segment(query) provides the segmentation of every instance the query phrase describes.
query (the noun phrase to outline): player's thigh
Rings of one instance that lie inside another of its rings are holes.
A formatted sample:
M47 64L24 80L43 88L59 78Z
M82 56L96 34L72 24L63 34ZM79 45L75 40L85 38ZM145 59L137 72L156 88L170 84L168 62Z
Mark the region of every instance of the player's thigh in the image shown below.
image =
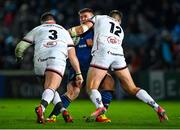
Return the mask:
M45 72L45 80L44 87L45 89L50 88L55 90L59 87L62 80L62 76L60 75L58 75L60 74L54 71L48 70Z
M100 85L100 88L103 90L114 90L114 85L115 83L113 77L108 73L107 73L102 81Z
M107 72L107 70L105 70L93 67L90 67L88 73L86 83L87 89L98 89L99 86L102 80L106 74Z
M60 86L61 81L65 71L66 64L66 60L65 56L64 58L58 57L54 57L56 58L48 59L47 63L47 67L45 71L45 87L50 87L56 89Z
M86 83L88 88L91 89L95 88L96 89L98 88L102 80L105 76L107 73L107 69L108 71L109 67L113 61L112 56L108 54L105 50L98 50L94 52L90 65L91 67L89 69L87 78Z
M124 56L116 55L118 56L114 56L114 60L115 59L111 66L114 70L115 73L120 80L123 88L126 90L132 91L130 90L135 87L135 86L129 71L127 67L127 66Z
M127 67L123 69L116 70L115 73L119 79L121 83L123 88L131 94L135 94L138 89L135 85L130 73L128 68Z

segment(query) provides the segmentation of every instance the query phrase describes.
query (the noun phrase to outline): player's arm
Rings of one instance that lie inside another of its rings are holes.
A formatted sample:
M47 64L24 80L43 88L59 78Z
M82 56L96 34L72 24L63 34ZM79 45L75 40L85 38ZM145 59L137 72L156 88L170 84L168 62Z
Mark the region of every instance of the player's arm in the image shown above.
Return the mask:
M71 65L75 71L76 73L76 82L77 86L80 86L81 85L83 81L83 77L82 77L79 63L78 59L76 55L75 49L76 48L72 47L68 50L68 57L71 64Z
M15 54L17 62L21 61L23 59L23 55L26 49L32 45L34 40L33 41L35 33L35 32L37 28L35 28L28 33L26 35L16 46L15 50Z
M75 49L76 48L72 47L68 50L68 57L71 64L73 68L77 74L80 73L81 73L79 62L76 55Z
M23 41L20 41L17 45L15 49L15 55L17 60L19 61L23 59L23 55L25 50L32 44L25 41L21 40Z
M86 43L88 46L88 47L92 47L93 45L93 39L88 39L87 38Z
M73 27L68 30L72 38L73 37L79 36L87 31L94 25L91 21L89 21L85 22L85 23L78 26Z

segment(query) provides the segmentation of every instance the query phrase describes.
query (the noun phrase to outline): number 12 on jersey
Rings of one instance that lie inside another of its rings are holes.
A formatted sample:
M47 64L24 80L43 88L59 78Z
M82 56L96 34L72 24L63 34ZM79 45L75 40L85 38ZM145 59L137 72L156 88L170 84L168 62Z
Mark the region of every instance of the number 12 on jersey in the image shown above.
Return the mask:
M115 23L111 22L108 22L111 24L110 33L112 33L118 36L119 36L119 33L121 33L121 29L120 26L115 26Z

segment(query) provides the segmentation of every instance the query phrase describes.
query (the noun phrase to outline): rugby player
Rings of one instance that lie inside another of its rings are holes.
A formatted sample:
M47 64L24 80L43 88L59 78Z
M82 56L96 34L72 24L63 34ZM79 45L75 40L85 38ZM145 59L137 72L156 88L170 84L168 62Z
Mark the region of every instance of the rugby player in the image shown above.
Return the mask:
M36 75L41 77L44 81L43 83L44 87L44 91L42 95L41 101L39 106L35 108L35 110L37 117L37 122L40 123L45 123L45 119L44 114L46 108L51 101L57 106L59 111L61 112L65 122L72 122L72 118L69 114L67 110L63 107L60 97L57 91L56 92L57 89L60 85L65 70L66 62L67 57L68 57L77 75L75 77L75 84L77 85L81 85L83 81L83 77L82 77L78 60L76 56L74 45L74 44L67 30L66 30L61 26L57 24L56 25L56 21L54 17L50 12L45 12L41 17L40 22L41 20L41 25L31 30L17 45L15 49L15 54L18 61L23 59L23 54L26 49L32 45L34 45L34 70Z
M120 11L116 10L112 10L109 14L110 15L97 15L88 20L84 23L78 26L72 27L69 31L72 37L78 36L86 32L91 28L94 27L94 34L93 45L91 53L93 55L88 72L87 81L86 79L87 88L91 101L95 104L96 108L96 112L95 110L87 119L87 121L93 121L100 115L105 113L106 109L103 104L102 100L102 96L98 90L99 87L101 82L107 73L107 72L109 68L113 69L115 74L118 78L119 79L124 90L125 90L130 94L135 95L136 97L149 105L156 111L160 121L161 122L168 119L164 109L156 103L152 97L144 90L140 88L135 85L128 68L126 63L122 46L122 42L124 37L124 33L122 28L120 25L122 13Z
M75 46L77 56L80 63L81 71L84 80L85 78L86 80L88 70L92 56L91 55L91 51L93 42L93 38L94 34L93 28L92 28L87 31L87 32L83 34L79 37L73 37L75 45L76 43L76 48ZM70 80L67 86L67 92L61 96L62 101L65 108L67 108L73 100L75 100L78 96L80 92L80 89L86 85L86 82L82 83L84 84L82 85L77 86L75 83L75 78L76 74L73 68L70 68L69 75L69 80ZM101 83L100 87L101 91L100 92L102 96L102 101L104 105L106 108L107 110L109 105L112 100L114 88L114 81L112 77L109 73L107 73ZM82 24L94 16L94 13L92 9L88 8L83 8L78 12L80 21L81 25ZM46 121L51 122L56 122L57 118L57 116L59 113L57 110L56 105ZM107 118L105 114L101 114L103 115L99 115L96 119L96 122L110 122L112 121L108 118Z

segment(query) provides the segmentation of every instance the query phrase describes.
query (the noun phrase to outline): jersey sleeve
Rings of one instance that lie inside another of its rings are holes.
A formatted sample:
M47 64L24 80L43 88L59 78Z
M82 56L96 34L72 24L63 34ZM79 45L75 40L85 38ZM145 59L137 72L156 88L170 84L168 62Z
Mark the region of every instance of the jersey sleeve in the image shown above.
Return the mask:
M96 20L99 16L100 15L95 15L97 16L94 16L86 21L91 22L94 24L95 24Z
M93 16L93 17L88 20L88 21L93 23L94 24L96 20L96 17L98 16Z
M93 16L89 21L93 23L93 24L102 16L100 15L95 15L97 16Z
M74 43L68 31L66 31L66 40L68 48L68 50L73 47L75 47Z
M33 44L34 42L34 35L35 37L36 28L30 31L30 32L26 34L22 40L22 41L29 42L27 43Z

